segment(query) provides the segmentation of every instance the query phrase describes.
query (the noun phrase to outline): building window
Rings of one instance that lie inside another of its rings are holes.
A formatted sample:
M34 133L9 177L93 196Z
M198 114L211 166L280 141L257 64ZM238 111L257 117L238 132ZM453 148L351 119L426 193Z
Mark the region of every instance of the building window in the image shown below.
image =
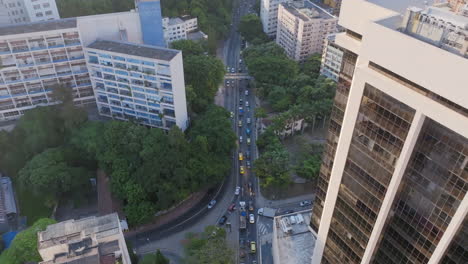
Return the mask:
M45 14L45 15L49 16L52 15L52 11L48 10L50 11L46 11Z
M33 9L36 10L40 9L40 5L38 4L36 5L35 6L34 4Z
M51 6L50 5L49 3L45 3L41 6L43 6L43 8L47 8Z
M38 12L37 14L36 12L36 17L43 17L43 13L42 12Z

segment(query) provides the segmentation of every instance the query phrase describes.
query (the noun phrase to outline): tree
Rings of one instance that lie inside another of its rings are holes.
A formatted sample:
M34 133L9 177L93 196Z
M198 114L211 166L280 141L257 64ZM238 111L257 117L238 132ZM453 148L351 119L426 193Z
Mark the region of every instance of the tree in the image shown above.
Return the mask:
M223 264L234 264L234 251L228 247L226 240L226 233L225 229L215 226L207 226L204 232L200 234L187 233L187 241L185 246L186 256L186 263L189 264L210 263Z
M266 110L264 108L258 107L259 108L255 108L255 111L254 116L257 118L266 118L267 116Z
M239 30L240 34L243 36L246 41L251 42L255 40L256 39L258 39L257 43L260 44L268 40L268 38L264 32L263 31L262 24L260 20L259 16L258 16L254 14L250 14L243 16L240 21Z
M178 50L181 50L184 57L185 58L196 55L202 55L205 51L204 47L198 42L197 42L190 40L178 40L176 41L175 41L170 44L171 48Z
M311 180L317 178L319 174L321 164L321 160L320 155L310 155L308 159L304 160L300 165L295 168L296 173L301 177L307 179Z
M206 109L207 106L212 103L219 86L223 80L225 71L223 63L218 59L212 56L196 55L194 56L189 56L184 59L184 66L185 80L187 84L191 85L193 94L193 95L187 98L194 100L189 102L195 112L199 113Z
M284 185L290 181L289 174L289 155L288 153L282 144L270 144L255 162L254 171L257 176L262 179L261 185L265 186L280 186Z
M280 85L286 84L297 75L298 71L298 65L293 61L289 59L280 57L263 56L258 58L249 59L247 63L249 69L249 73L254 77L257 82L273 84Z
M35 262L39 262L42 260L38 252L37 246L38 244L37 232L45 230L47 226L56 223L55 220L50 219L46 218L43 218L38 220L30 227L24 230L17 234L12 243L10 247L3 252L0 256L0 263L5 264L19 264Z
M24 168L20 170L19 175L20 183L37 192L49 193L54 194L57 199L61 194L69 192L78 186L85 185L90 176L86 169L77 167L71 167L66 163L63 149L59 148L50 148L39 154L29 161Z
M146 254L143 258L139 263L140 264L170 264L169 259L167 259L159 250L155 253L151 254Z
M316 53L308 57L306 61L301 64L301 72L309 76L314 80L318 78L320 74L321 62L322 57L320 53Z

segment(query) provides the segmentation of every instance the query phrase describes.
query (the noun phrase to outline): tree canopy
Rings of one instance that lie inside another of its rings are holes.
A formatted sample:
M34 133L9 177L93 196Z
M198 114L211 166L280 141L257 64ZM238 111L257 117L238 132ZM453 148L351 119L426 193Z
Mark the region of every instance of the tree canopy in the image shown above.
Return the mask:
M226 238L226 233L225 229L215 226L207 226L204 232L199 234L187 233L187 242L185 245L186 258L184 263L191 264L207 263L220 264L234 264L234 251L227 245Z
M205 49L201 43L190 40L179 40L171 42L170 46L172 49L181 50L184 57L184 58L195 55L202 55L205 51Z
M240 21L239 30L240 33L246 41L256 44L260 44L266 42L268 39L268 37L263 31L262 23L258 15L253 14L249 14L244 16L243 16Z
M45 230L48 225L56 223L56 221L48 218L44 218L38 220L30 227L24 230L17 234L9 248L4 251L0 256L0 263L5 264L21 264L26 263L39 262L42 260L38 252L37 246L38 244L37 232Z
M158 250L156 253L148 254L147 253L139 263L140 264L170 264L169 259L168 259Z

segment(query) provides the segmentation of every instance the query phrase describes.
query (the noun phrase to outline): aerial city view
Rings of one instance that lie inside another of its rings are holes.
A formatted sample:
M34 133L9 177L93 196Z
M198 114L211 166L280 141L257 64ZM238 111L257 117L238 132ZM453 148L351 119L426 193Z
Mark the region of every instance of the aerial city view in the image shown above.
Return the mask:
M468 0L0 0L0 264L424 264L468 264Z

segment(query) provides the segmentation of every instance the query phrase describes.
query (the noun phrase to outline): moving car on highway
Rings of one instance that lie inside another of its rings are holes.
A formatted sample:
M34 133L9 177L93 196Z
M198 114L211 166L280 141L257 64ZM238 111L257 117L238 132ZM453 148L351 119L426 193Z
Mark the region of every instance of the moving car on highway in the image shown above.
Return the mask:
M216 203L216 200L211 200L207 207L209 208L207 209L209 209L213 208Z

